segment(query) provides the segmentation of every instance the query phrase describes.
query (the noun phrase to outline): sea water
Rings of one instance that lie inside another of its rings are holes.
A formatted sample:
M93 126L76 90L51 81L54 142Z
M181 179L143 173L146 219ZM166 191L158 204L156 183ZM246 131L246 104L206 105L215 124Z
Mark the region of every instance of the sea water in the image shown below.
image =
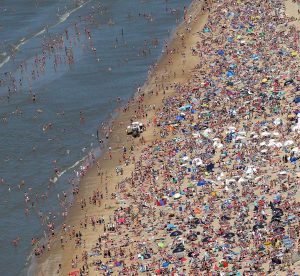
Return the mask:
M116 99L119 96L124 104L143 83L146 79L149 68L160 56L165 43L170 37L171 32L183 14L183 7L189 5L190 0L109 0L97 1L45 0L11 0L0 3L0 140L0 265L3 275L26 275L31 249L31 238L43 238L45 227L41 221L47 217L61 223L61 208L59 203L65 192L70 194L72 187L70 183L90 152L99 153L96 132L102 122L109 120L118 106ZM17 248L13 246L11 241L20 237ZM160 45L155 46L158 40ZM79 118L84 117L84 121Z

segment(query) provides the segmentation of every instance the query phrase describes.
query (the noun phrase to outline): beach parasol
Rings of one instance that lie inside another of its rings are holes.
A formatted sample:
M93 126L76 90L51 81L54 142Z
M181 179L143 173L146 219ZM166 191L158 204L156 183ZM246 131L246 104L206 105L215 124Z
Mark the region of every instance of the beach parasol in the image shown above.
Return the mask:
M291 140L288 140L284 142L284 146L290 146L294 144L295 143Z
M194 218L191 220L191 224L197 224L195 225L200 224L200 219L198 218Z
M191 241L196 241L197 239L197 234L195 233L193 233L188 236L187 237L188 240Z
M222 215L224 216L220 216L222 217L220 219L223 221L232 219L228 216L226 215Z
M173 224L168 224L167 227L167 229L176 229L177 227Z
M272 213L273 211L273 216L275 216L279 217L283 216L283 210L280 208L273 208Z
M176 193L176 195L175 193L173 197L175 198L173 199L178 199L182 196L181 195L180 193Z
M202 242L211 242L211 238L213 237L210 236L208 236L204 238L203 237Z
M274 257L270 260L272 260L272 263L277 264L281 264L282 263L280 259L276 257Z
M236 235L234 233L230 232L228 234L227 232L224 236L224 238L228 239L233 237Z
M277 234L281 234L285 231L284 227L278 227L274 229L273 232Z
M177 230L177 231L172 232L170 235L172 237L174 237L182 235L182 232Z
M265 225L261 223L258 223L253 226L253 230L255 231L259 229L261 229L265 227Z
M166 245L162 242L160 242L156 244L161 248L164 248L165 246Z
M180 246L176 247L173 251L173 253L179 253L185 251L185 248L183 246Z

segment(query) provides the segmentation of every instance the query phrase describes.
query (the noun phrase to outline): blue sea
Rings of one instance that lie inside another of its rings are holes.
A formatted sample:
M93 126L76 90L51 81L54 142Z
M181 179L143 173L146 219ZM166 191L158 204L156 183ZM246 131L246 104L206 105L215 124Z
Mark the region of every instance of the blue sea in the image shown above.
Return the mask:
M121 98L123 105L146 80L149 67L155 63L162 53L163 46L170 38L172 31L183 15L183 7L190 5L190 0L105 0L101 1L51 0L10 0L0 2L0 181L0 265L2 275L27 275L32 248L31 241L33 237L41 239L44 235L47 219L54 220L58 225L62 220L61 215L65 207L59 203L64 193L71 195L73 185L78 185L76 173L88 161L87 157L91 151L97 156L101 154L96 136L97 130L103 122L109 121L115 113L118 106L117 97ZM13 239L18 239L16 247L12 243Z

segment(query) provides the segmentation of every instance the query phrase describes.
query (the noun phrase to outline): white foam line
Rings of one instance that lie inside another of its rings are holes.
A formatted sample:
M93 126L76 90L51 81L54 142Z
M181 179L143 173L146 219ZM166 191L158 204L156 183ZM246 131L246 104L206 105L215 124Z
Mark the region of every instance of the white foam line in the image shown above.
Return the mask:
M1 64L0 62L0 68L1 68L7 63L8 63L11 57L9 56L7 57L6 58Z
M57 177L54 178L55 183L58 179L59 178L66 173L66 172L75 167L78 165L88 157L86 156L84 157L75 163L70 167L57 174Z
M91 1L92 0L88 0L90 1L87 1L76 8L63 14L64 15L61 15L58 23L54 25L54 27L62 23L68 19L70 15L74 13L75 12L80 9Z
M32 37L36 38L35 37L39 36L45 32L47 30L44 28L39 32L37 33Z

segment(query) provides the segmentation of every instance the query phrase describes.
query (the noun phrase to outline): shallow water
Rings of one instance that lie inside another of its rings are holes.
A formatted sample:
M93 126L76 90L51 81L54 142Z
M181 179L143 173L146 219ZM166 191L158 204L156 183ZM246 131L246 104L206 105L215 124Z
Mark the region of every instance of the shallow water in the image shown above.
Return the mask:
M59 201L63 191L70 192L72 187L68 181L74 177L74 171L78 169L77 161L83 159L92 149L97 150L96 130L104 120L108 120L117 106L115 99L120 96L124 103L145 80L149 66L155 62L160 55L164 44L176 24L176 13L171 10L179 9L182 17L183 6L188 6L190 1L184 0L123 1L119 0L94 1L44 0L10 0L0 4L0 78L4 82L0 87L0 135L1 139L0 154L0 179L3 179L0 188L0 225L1 229L0 244L1 251L0 266L5 275L22 275L26 273L27 261L31 248L31 237L43 237L43 229L39 215L55 217L59 224L61 212ZM64 41L60 49L56 48L52 52L45 50L43 63L43 45L50 41L57 40L62 36ZM74 64L69 65L66 59L66 52L73 53ZM16 249L10 244L18 235L21 239ZM43 125L51 122L54 126L46 132L43 131ZM60 177L54 178L54 167L61 169ZM150 54L144 57L141 51L150 47ZM84 113L85 123L80 125L80 111ZM151 43L156 38L160 40L157 49ZM25 192L32 199L27 205L25 202ZM21 190L17 187L23 179L26 184ZM47 200L41 200L41 194L47 194ZM32 94L36 94L36 103L32 102ZM91 38L86 34L85 29L90 30ZM29 215L25 215L25 208L29 208ZM7 118L7 123L2 123L2 118ZM55 184L49 184L50 177ZM55 55L57 66L54 66ZM143 12L151 16L145 17ZM7 96L10 90L9 102ZM33 207L31 201L35 202Z

